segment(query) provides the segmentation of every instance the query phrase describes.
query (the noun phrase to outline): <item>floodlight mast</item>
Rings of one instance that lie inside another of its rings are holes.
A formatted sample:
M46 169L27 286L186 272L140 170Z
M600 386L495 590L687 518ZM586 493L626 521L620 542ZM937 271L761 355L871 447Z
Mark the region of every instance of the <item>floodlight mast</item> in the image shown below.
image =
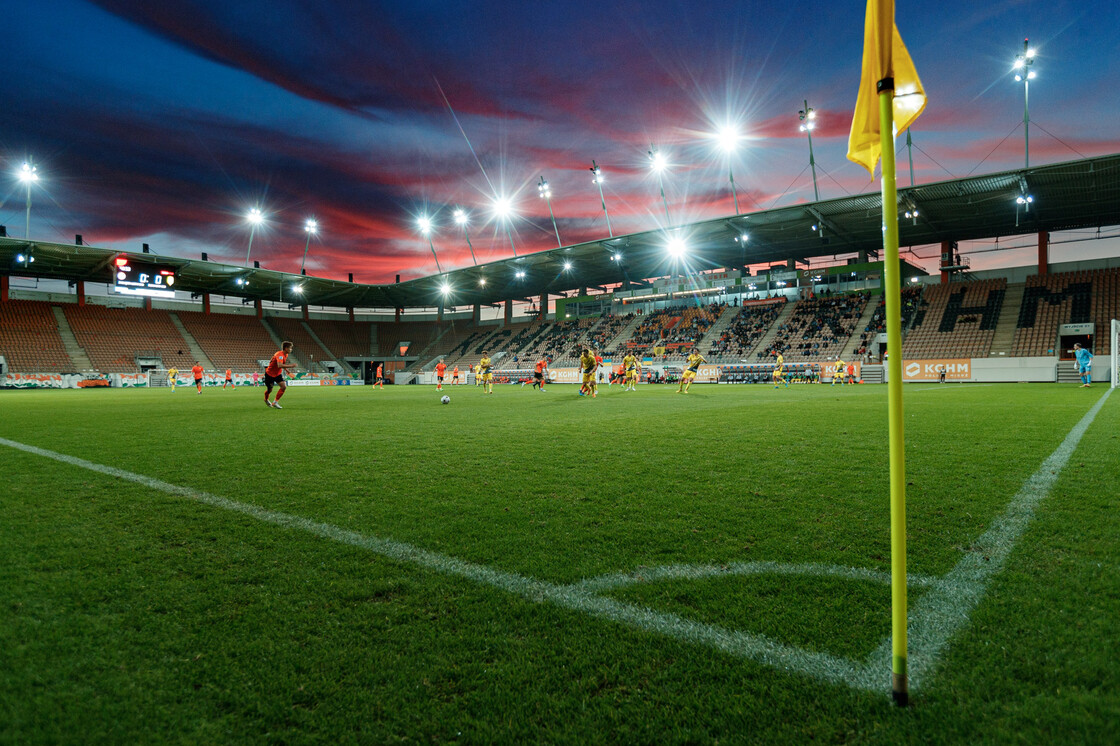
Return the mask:
M512 207L508 199L501 197L495 197L493 208L494 213L505 225L508 239L509 239L514 256L517 257L517 250L512 235L510 224L512 217Z
M1029 47L1029 38L1024 40L1023 53L1017 56L1013 68L1015 72L1014 78L1016 82L1024 82L1024 118L1025 158L1025 167L1029 169L1029 81L1035 77L1035 73L1030 69L1033 64L1035 54L1035 50Z
M245 264L247 269L249 266L249 262L253 240L257 227L263 222L264 217L261 211L258 207L252 207L246 219L251 225L250 235L247 250Z
M807 100L804 100L804 109L799 111L799 118L802 123L799 129L807 134L810 154L810 164L812 172L815 200L819 202L819 193L815 168L815 161L812 143L811 132L815 125L815 121L816 115L814 110L808 106Z
M605 201L602 185L603 179L600 167L598 167L594 158L590 170L593 175L593 181L598 187L601 199L601 205L605 215L607 224L609 237L613 237L613 233Z
M719 136L720 143L728 156L729 180L733 199L735 214L739 216L740 212L733 172L733 157L738 145L739 136L735 128L729 125L723 129Z
M455 222L462 227L472 259L472 263L477 267L477 262L469 236L468 227L469 221L469 217L463 208L456 208L453 214Z
M26 187L26 212L25 239L30 240L31 185L38 181L37 167L33 166L30 157L17 174L19 179Z
M439 263L432 239L431 234L433 226L431 220L426 216L421 216L417 221L419 229L427 238L429 243L430 249L436 264L437 269L437 273L443 274Z
M549 185L542 175L538 183L538 188L539 196L547 201L550 215L559 247L563 247L559 234L556 220L551 203L551 190Z
M300 274L305 275L305 264L310 242L312 235L316 234L318 230L318 223L314 218L306 220L305 229L307 233L307 239L305 245L305 250L301 261Z
M671 223L664 186L662 173L666 167L665 157L656 147L651 144L650 149L647 153L651 161L651 167L658 176L660 192L666 216L666 227L668 227Z

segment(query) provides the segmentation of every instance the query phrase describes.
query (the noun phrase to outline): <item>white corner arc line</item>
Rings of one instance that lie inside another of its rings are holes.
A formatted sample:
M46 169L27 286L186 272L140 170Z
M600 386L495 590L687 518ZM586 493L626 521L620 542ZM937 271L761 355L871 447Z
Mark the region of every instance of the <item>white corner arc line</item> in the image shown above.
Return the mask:
M850 686L859 679L860 664L847 659L786 645L761 635L727 629L597 595L572 585L559 585L432 552L403 542L369 536L328 524L234 500L8 439L0 438L1 445L145 486L155 490L251 517L266 523L300 531L373 552L386 558L446 575L455 576L505 591L534 603L549 602L561 607L684 642L711 648L781 670L794 672L832 683Z
M890 640L889 636L863 663L779 643L765 636L722 628L598 595L596 591L633 583L636 574L607 575L569 585L559 585L432 552L403 542L374 537L313 520L260 507L0 437L0 445L139 484L166 493L373 552L388 559L500 589L534 603L550 602L560 607L693 644L709 647L781 670L802 674L819 680L885 694L890 666ZM908 627L911 643L911 689L915 691L933 671L946 644L968 623L971 613L981 601L992 577L1000 570L1032 518L1034 509L1048 494L1084 434L1111 393L1111 388L1102 396L1016 494L1005 511L974 544L989 551L968 553L949 574L939 579L916 575L911 582L930 589L912 608ZM733 564L739 574L756 574L765 570L781 574L827 575L882 583L884 573L865 569L812 564L796 565L763 562ZM711 577L728 572L721 566L651 568L651 573L665 579Z

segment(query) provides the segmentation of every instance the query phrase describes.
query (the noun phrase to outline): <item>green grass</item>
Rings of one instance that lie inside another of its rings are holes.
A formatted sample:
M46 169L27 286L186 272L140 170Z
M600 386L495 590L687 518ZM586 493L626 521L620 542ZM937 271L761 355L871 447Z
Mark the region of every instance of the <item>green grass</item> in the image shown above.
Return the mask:
M0 445L0 742L371 742L555 743L752 742L1111 743L1120 721L1120 518L1118 514L1120 399L1110 398L1008 561L907 711L891 707L886 691L873 693L776 669L708 647L522 596ZM576 398L573 387L555 386L545 393L500 386L491 397L465 386L450 390L452 405L442 407L433 388L290 389L279 412L260 405L260 390L0 392L1 437L556 585L670 565L712 565L766 561L889 570L886 387L697 387L686 397L667 387L604 391L596 401ZM1052 385L911 386L906 389L909 569L927 577L947 574L1104 391ZM762 575L643 582L603 591L599 595L699 623L761 635L786 645L861 661L889 635L889 586L857 579Z

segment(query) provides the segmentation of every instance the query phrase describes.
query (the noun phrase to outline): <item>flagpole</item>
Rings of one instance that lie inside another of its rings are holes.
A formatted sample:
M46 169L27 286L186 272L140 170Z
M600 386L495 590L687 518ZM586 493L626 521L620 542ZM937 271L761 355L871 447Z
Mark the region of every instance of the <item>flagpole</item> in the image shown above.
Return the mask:
M882 166L882 194L884 237L884 288L888 345L888 409L889 431L891 577L892 612L892 695L896 705L906 706L908 702L907 641L906 523L905 506L905 448L902 391L902 360L900 278L897 195L893 110L894 78L884 78L877 83L879 102Z

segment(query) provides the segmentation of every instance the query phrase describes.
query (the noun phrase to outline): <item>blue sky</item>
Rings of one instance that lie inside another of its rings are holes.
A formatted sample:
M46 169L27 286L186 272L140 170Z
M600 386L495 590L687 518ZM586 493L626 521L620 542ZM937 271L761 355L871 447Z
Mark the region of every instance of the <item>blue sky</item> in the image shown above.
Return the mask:
M252 247L263 266L294 271L303 252L303 220L314 215L323 227L308 260L312 273L377 282L435 271L427 242L415 229L415 217L428 213L436 223L434 242L445 268L471 262L462 233L449 218L452 205L472 211L471 239L484 259L510 255L509 240L486 209L495 194L510 196L518 210L513 238L522 252L555 245L548 212L534 185L543 174L554 189L553 205L565 244L606 235L605 219L588 171L592 157L604 168L607 205L615 233L650 229L664 218L645 152L655 143L672 163L664 184L674 221L733 213L726 169L731 165L744 212L813 199L806 140L796 127L804 99L820 114L813 142L822 199L876 189L863 170L845 159L847 134L858 85L864 5L860 2L570 2L560 3L180 2L43 0L7 4L0 115L0 171L11 173L32 156L44 178L33 194L32 236L67 241L80 232L90 244L134 248L148 240L158 252L242 261L249 233L243 215L258 204L270 218ZM924 182L1019 167L1023 161L1022 86L1013 83L1009 67L1027 35L1038 51L1031 91L1031 161L1040 164L1120 151L1115 83L1120 77L1120 4L1099 2L898 2L897 22L929 94L929 107L914 128L915 179ZM0 179L0 221L22 236L24 196L17 181ZM730 164L706 135L730 120L745 138ZM1092 244L1073 244L1073 254L1103 250ZM987 254L986 262L1012 261L1010 256ZM910 183L903 156L899 183Z

